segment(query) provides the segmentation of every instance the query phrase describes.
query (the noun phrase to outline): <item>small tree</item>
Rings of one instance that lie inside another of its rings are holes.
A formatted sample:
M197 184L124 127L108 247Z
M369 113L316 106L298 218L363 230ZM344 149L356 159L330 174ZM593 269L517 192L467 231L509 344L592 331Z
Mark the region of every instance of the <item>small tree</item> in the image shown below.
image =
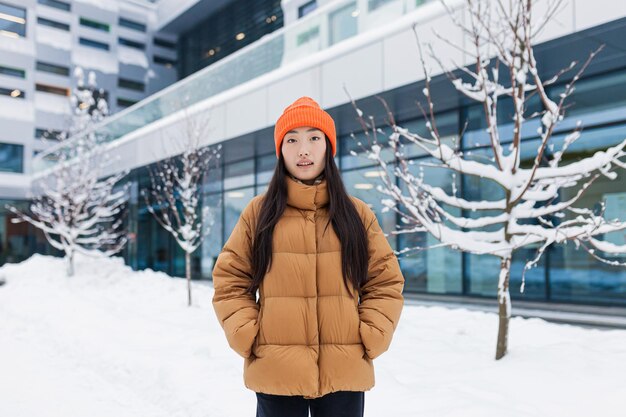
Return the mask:
M123 228L123 218L127 192L125 187L116 191L116 184L126 175L126 171L101 179L101 175L108 160L98 142L98 136L94 127L108 115L108 107L103 91L97 89L95 74L90 72L86 86L83 70L79 66L74 71L77 87L73 89L70 99L71 113L69 128L58 136L61 143L47 155L57 162L46 174L33 181L33 189L36 194L29 206L30 213L24 213L12 206L6 208L18 217L11 220L15 223L27 221L41 230L51 246L64 252L67 263L67 274L71 277L74 273L73 259L76 251L90 256L103 255L107 256L118 252L126 244L126 234Z
M182 108L185 129L182 140L182 154L158 162L154 168L149 169L151 184L151 192L142 191L148 210L162 227L172 235L185 254L185 261L188 296L188 306L192 305L191 284L191 255L202 243L205 237L210 233L214 220L213 214L209 206L201 206L202 187L206 175L211 168L213 161L217 163L220 155L221 144L215 148L205 147L200 147L201 140L208 134L208 120L202 115L190 116L186 108Z
M509 287L512 256L519 249L538 246L536 256L526 262L524 272L535 265L550 245L571 242L602 262L619 265L618 261L607 259L606 254L626 253L626 248L601 239L604 234L626 229L626 222L604 219L604 202L599 202L599 209L576 207L576 203L600 176L615 180L617 167L625 168L626 141L577 161L563 164L563 159L568 148L581 137L580 125L560 143L553 139L554 129L564 116L564 103L574 90L574 85L598 50L594 51L568 84L556 102L549 97L544 88L576 66L575 62L548 80L541 80L533 49L533 41L538 31L545 26L561 5L560 1L550 3L545 18L537 24L531 22L533 6L532 0L492 1L467 0L467 25L456 19L452 10L447 11L471 42L472 50L467 52L475 63L475 69L459 68L465 80L447 70L431 49L431 56L440 64L451 80L456 90L471 100L481 104L484 111L490 147L490 158L477 158L446 143L438 130L431 93L431 80L420 49L420 59L426 75L424 92L428 108L422 108L428 134L423 136L397 125L388 107L386 112L393 131L387 141L395 156L395 164L390 167L382 155L373 118L365 120L360 110L356 109L367 135L373 143L367 155L382 168L382 184L377 188L389 197L382 200L385 210L395 210L407 227L392 233L428 232L444 246L472 254L497 256L500 261L497 295L499 310L499 327L495 359L501 359L507 352L509 320L511 311ZM429 166L490 181L503 191L503 198L495 197L491 200L471 201L458 196L456 188L451 192L426 183L423 171L414 174L405 155L405 144L415 145L436 161ZM528 119L540 119L539 135L540 141L531 164L527 167L521 166L522 127ZM512 142L504 144L497 121L498 99L509 96L514 104ZM527 109L527 100L530 95L538 95L544 110L530 115ZM567 189L575 189L573 198L561 201L560 192ZM397 177L405 189L395 185ZM401 252L424 248L404 248Z

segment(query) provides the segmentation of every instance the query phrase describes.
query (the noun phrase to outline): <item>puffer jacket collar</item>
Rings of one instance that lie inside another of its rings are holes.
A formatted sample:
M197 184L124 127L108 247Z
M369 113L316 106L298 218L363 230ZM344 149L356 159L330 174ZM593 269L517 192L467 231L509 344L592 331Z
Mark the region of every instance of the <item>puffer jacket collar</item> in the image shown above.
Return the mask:
M302 210L315 210L325 206L329 203L329 198L326 179L324 178L312 185L308 185L288 175L286 177L288 193L287 202L288 205Z

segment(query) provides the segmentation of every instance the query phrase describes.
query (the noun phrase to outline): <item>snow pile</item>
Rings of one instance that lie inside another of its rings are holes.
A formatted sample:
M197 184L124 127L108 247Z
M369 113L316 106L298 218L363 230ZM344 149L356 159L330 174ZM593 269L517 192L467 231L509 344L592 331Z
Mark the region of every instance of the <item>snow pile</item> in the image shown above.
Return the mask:
M66 278L64 260L37 255L24 262L2 266L0 275L7 280L0 290L0 415L15 417L45 416L50 417L172 417L247 416L255 414L255 394L244 387L242 375L243 360L229 349L211 306L213 290L209 283L193 282L194 306L186 307L186 281L148 270L137 272L124 265L121 258L93 259L77 255L75 277ZM391 349L376 360L376 388L366 393L365 416L547 417L597 415L607 417L623 415L624 382L626 371L626 331L601 331L547 323L538 319L511 319L509 354L499 362L493 359L497 318L495 314L406 305Z

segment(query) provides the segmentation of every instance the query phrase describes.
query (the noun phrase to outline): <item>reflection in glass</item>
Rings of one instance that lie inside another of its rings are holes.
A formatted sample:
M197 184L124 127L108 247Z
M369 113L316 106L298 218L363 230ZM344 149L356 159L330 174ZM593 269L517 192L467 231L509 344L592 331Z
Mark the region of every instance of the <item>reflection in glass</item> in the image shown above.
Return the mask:
M223 237L222 209L221 192L205 195L202 203L204 208L209 206L214 220L213 224L201 247L197 250L201 252L201 271L203 279L212 277L212 269L217 258L222 249L223 244L222 235ZM206 234L206 225L203 231Z
M367 203L375 214L382 229L385 233L389 233L395 229L395 213L391 211L384 213L382 211L383 206L381 200L386 197L375 189L376 185L381 184L379 171L378 167L371 167L341 173L348 194L358 198ZM387 238L391 246L395 249L396 245L396 237L390 234Z
M405 275L405 287L413 291L433 293L460 293L462 289L462 257L460 252L447 248L434 248L426 250L411 251L399 257L399 261ZM458 177L454 177L450 171L425 165L434 162L431 158L413 159L410 171L417 176L421 170L427 183L433 186L440 187L450 194L454 194L452 184L456 183L458 188ZM428 233L420 232L421 233L402 234L398 236L398 250L409 248L427 248L438 244L437 239ZM406 193L406 185L403 181L399 186ZM401 211L406 212L406 208L400 207Z
M227 241L239 218L242 212L254 195L254 187L247 188L224 192L224 228L223 232L224 242Z

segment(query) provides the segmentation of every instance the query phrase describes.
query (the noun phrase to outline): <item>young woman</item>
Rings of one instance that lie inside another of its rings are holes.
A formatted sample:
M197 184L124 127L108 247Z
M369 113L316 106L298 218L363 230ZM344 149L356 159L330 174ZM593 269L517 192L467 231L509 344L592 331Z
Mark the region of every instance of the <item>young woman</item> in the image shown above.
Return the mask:
M213 306L231 347L244 358L244 384L257 394L257 417L307 417L310 409L313 417L341 416L352 417L363 416L365 392L374 386L373 360L388 349L402 310L404 281L397 260L380 227L374 214L364 202L347 194L333 157L336 152L336 134L334 120L310 97L302 97L286 108L276 124L274 136L278 161L267 192L252 199L245 209L216 262L213 272L214 293Z

